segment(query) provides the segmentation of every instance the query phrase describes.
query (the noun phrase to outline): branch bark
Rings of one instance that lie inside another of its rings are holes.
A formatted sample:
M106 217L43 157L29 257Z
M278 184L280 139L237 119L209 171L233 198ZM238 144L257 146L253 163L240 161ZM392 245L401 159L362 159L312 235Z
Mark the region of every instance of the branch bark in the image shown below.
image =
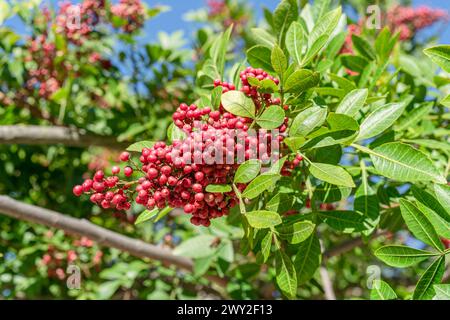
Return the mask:
M174 255L170 250L158 247L144 242L140 240L128 237L98 226L84 219L77 219L54 211L23 203L6 196L0 195L0 212L6 215L17 219L36 223L55 228L61 229L73 235L84 236L89 238L103 246L115 248L129 253L134 256L142 258L148 258L160 261L164 264L168 265L172 265L189 271L193 271L193 260L183 257ZM223 287L227 284L226 279L214 276L205 276L211 281Z
M330 249L325 251L323 255L323 258L325 261L334 256L340 255L349 251L364 244L363 238L362 237L358 237L344 242ZM385 231L379 231L375 234L371 237L371 241L372 240L387 234L389 232Z
M78 147L100 146L118 150L123 150L130 144L119 142L113 137L111 137L89 134L79 129L59 126L53 127L30 125L9 125L7 126L0 126L0 144L27 144L31 145L62 144L69 146Z

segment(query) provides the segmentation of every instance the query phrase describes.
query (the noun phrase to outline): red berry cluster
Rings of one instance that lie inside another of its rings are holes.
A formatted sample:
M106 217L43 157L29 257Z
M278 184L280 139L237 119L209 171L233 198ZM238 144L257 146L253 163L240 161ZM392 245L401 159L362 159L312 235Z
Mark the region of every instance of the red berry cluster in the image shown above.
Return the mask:
M28 61L35 61L34 65L29 71L29 78L26 83L27 88L31 90L37 88L40 96L47 98L50 96L60 88L64 79L64 74L70 69L70 65L63 63L56 63L58 57L62 55L63 53L57 50L55 44L47 38L47 36L43 34L33 39L31 39L28 45L28 54L25 59Z
M390 9L387 13L386 20L391 29L396 32L399 31L401 40L407 40L413 37L416 32L429 26L441 20L447 19L448 17L447 13L443 10L435 9L425 6L421 6L416 8L398 5Z
M77 5L75 5L67 1L61 4L59 12L56 18L56 31L59 33L65 34L66 38L71 42L75 44L80 45L87 39L91 32L93 32L96 25L100 23L100 17L105 15L105 0L85 0Z
M143 174L138 180L131 182L120 181L117 175L122 171L117 166L111 167L113 176L105 177L103 171L98 171L92 179L86 179L83 184L74 187L73 192L77 197L84 193L89 194L92 202L104 208L114 208L118 210L130 209L132 200L148 209L171 207L183 208L186 213L192 215L191 222L195 225L210 226L210 219L229 214L229 209L238 203L235 191L220 193L206 191L209 185L231 184L240 162L250 159L260 159L264 164L280 157L280 145L284 138L288 119L278 128L279 134L275 134L259 128L258 135L249 130L252 119L233 115L220 106L219 110L213 111L208 107L200 109L195 105L189 105L182 103L173 114L173 123L184 132L185 136L182 140L174 140L171 146L158 141L150 148L143 148L139 158L139 166L133 162L128 151L120 154L120 160L129 164L124 169L125 176L130 177L134 170ZM258 108L266 107L280 102L270 94L262 94L247 83L247 77L255 77L259 79L269 79L277 83L279 81L260 69L247 68L241 75L242 83L251 90L250 95L254 101L259 103ZM299 154L291 161L286 161L281 174L290 175L293 169L300 164L302 158ZM224 92L235 90L235 85L216 80L213 85L222 87ZM237 184L239 191L245 190L246 184Z
M125 192L129 188L130 184L119 180L118 174L120 173L120 167L114 166L111 170L113 174L112 176L106 177L102 170L98 170L94 175L92 179L85 179L81 185L77 185L73 187L73 192L76 196L80 196L84 193L90 195L90 201L100 206L105 209L114 208L118 210L130 210L131 205ZM124 168L124 173L126 177L130 177L133 173L133 169L128 166ZM129 160L129 153L126 152L121 155L121 159L126 159L125 161ZM111 189L116 189L118 190L115 192L109 190Z
M61 250L56 248L52 245L49 245L46 252L41 259L41 263L47 267L47 273L48 277L52 278L56 278L62 280L66 277L65 270L68 265L72 263L78 259L79 255L76 250L73 249L66 251ZM85 237L79 239L75 239L72 243L74 246L79 248L82 247L89 248L93 247L93 241ZM100 250L96 250L93 254L92 260L92 264L97 267L102 263L103 252ZM53 233L49 233L46 237L51 237Z
M144 23L145 15L145 11L144 7L141 2L141 0L121 0L118 4L111 6L111 12L112 14L123 19L127 22L122 28L124 32L130 33L142 27Z
M250 78L255 78L260 81L262 80L269 79L273 81L277 85L279 84L279 80L273 77L266 72L262 69L256 69L248 66L245 70L240 73L240 78L243 85L241 89L246 95L252 98L257 108L264 104L267 106L272 105L280 105L280 99L276 98L272 99L271 94L267 93L262 94L258 92L258 88L251 85L248 80Z

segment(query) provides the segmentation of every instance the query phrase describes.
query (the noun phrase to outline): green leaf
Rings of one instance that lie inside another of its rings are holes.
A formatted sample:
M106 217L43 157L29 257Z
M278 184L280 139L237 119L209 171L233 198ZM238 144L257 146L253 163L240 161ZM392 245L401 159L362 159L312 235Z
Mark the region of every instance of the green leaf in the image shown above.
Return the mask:
M155 209L151 210L144 210L137 218L134 224L136 225L144 222L147 221L156 215L159 211L156 207Z
M173 253L176 255L183 256L191 258L203 258L211 255L215 253L217 249L213 244L216 240L216 236L205 234L190 238L182 243L174 249Z
M256 197L269 188L273 186L279 178L280 176L277 174L264 174L255 178L246 188L242 194L242 197L252 199L256 198Z
M397 299L397 296L393 289L385 282L381 280L377 279L372 282L372 288L370 292L370 299L373 300L392 300Z
M286 92L298 94L307 90L317 85L320 77L319 74L306 69L300 69L291 74L287 79L285 85L284 91Z
M160 211L159 212L155 219L154 218L154 222L158 222L160 220L173 210L174 209L169 206L166 207Z
M384 144L372 150L359 145L351 145L362 151L369 154L375 168L379 174L397 181L434 181L440 183L444 183L447 181L440 174L434 166L433 162L424 154L408 145L396 142Z
M383 29L378 35L375 41L375 50L380 58L381 61L385 61L389 56L391 52L393 47L395 44L397 39L395 37L392 42L391 39L391 34L389 29L386 25Z
M240 165L237 170L234 179L234 183L247 183L254 179L259 173L261 168L261 163L259 160L255 159L251 159L246 161L241 164Z
M450 300L450 284L436 284L433 286L436 294L434 298L434 299L439 300Z
M252 28L251 31L251 35L257 44L260 45L270 48L271 48L275 45L276 41L276 40L270 33L265 30L261 28Z
M449 94L446 96L441 100L440 101L439 103L444 106L449 107L450 107L450 94Z
M355 193L354 210L363 214L366 218L367 223L370 224L370 228L367 233L371 233L375 229L379 221L380 212L379 207L379 203L378 198L375 191L372 189L368 183L367 175L364 170L362 175L361 184Z
M356 187L350 175L346 170L341 167L329 164L323 163L315 163L311 162L309 169L311 174L318 179L336 185L350 187Z
M440 185L436 184L435 186L434 184L434 189L437 199L439 202L449 215L450 215L450 186L446 185Z
M298 8L296 0L282 0L278 5L275 10L273 14L273 20L274 28L278 35L279 40L280 44L283 36L287 31L290 26L290 24L298 18Z
M338 231L346 233L351 233L366 230L365 220L364 216L354 211L341 211L338 210L334 211L323 211L317 212L318 217L320 218L332 228Z
M369 60L375 60L376 56L376 54L374 50L369 42L363 38L354 34L351 36L352 40L353 48L362 56L368 59Z
M288 137L283 140L283 141L290 149L292 152L296 153L305 142L306 141L304 137Z
M398 103L393 103L387 104L378 108L368 115L363 121L360 126L360 132L356 140L361 140L373 137L383 132L394 124L395 121L400 117L404 110L407 105L403 102Z
M320 243L318 237L313 233L309 238L304 241L300 243L294 261L295 268L297 273L298 284L300 285L305 283L311 279L316 271L320 265L321 261L321 250Z
M212 255L200 258L194 260L193 273L194 271L194 277L200 277L206 273L212 264L215 256L213 255Z
M314 27L309 36L308 39L310 45L314 43L320 36L325 35L329 36L336 27L338 23L341 16L341 7L339 7L327 13L321 18L319 20Z
M178 127L173 124L175 123L171 123L168 128L167 131L167 136L169 141L172 142L175 140L184 140L186 137L186 133L183 131Z
M363 107L368 95L368 89L356 89L349 92L342 100L336 109L336 113L340 114L344 114L349 116L354 117Z
M293 223L280 225L276 229L280 238L287 241L292 244L296 244L306 240L308 238L309 238L315 229L315 224L309 221L299 221Z
M126 150L132 152L142 152L142 149L145 148L152 148L155 143L154 141L141 141L131 144L129 147L128 146Z
M416 238L434 247L439 250L443 251L444 247L432 225L423 213L411 202L405 199L400 199L400 207L402 216L404 219L408 228L413 234Z
M417 206L419 209L425 216L428 219L439 236L448 239L450 239L450 222L442 217L437 213L429 207L420 202L417 202Z
M236 91L232 90L234 91L229 91L223 94L221 98L221 101L224 108L226 110L232 114L243 117L251 118L255 118L255 106L252 99L248 98L242 91Z
M250 65L255 68L261 68L269 72L274 71L271 64L271 50L265 46L257 45L247 50L247 59Z
M206 186L205 191L213 193L225 193L230 192L232 191L232 187L229 185L220 185L210 184Z
M213 108L217 110L219 107L221 102L222 90L223 89L222 86L218 86L211 91L211 103Z
M303 41L304 36L303 29L298 21L293 21L287 32L286 37L285 44L289 54L298 65L301 65L302 61L302 57Z
M406 130L414 125L420 121L423 120L426 115L429 114L432 109L433 105L433 102L428 102L420 104L417 108L415 108L406 114L403 118L399 120L398 124L395 129L397 130L395 131L401 131Z
M250 225L251 226L255 228L269 228L277 225L282 223L282 221L280 215L276 212L264 210L256 210L258 211L253 211L245 213L245 215Z
M265 263L269 257L271 252L272 242L273 235L272 231L268 231L261 241L261 249L262 263Z
M267 203L266 205L266 209L277 212L281 214L291 209L293 204L294 200L293 196L291 194L283 193L278 193L270 199Z
M279 46L275 45L272 50L271 53L271 63L274 70L278 75L282 78L284 72L287 68L287 59L283 52L283 51Z
M450 73L450 45L440 45L425 49L424 48L424 53L435 63L439 65L445 71Z
M369 62L368 60L360 56L350 55L349 55L344 54L340 56L341 61L344 66L345 67L351 70L356 72L361 73L363 72L366 66L368 66Z
M217 68L219 75L223 75L224 73L225 61L226 57L226 53L232 30L232 25L226 31L221 33L218 38L216 38L211 47L210 51L212 60Z
M428 259L434 256L438 256L439 253L421 250L409 247L396 245L387 245L389 246L384 246L376 250L374 253L376 257L385 263L393 267L403 268L418 264L420 262Z
M326 118L327 113L327 109L318 106L314 106L300 112L294 119L290 127L289 132L289 136L296 136L300 135L305 136L315 129L323 124Z
M282 251L278 250L275 257L276 267L276 280L278 285L280 289L288 298L293 299L296 297L297 291L297 280L296 271L289 257Z
M262 115L258 117L256 121L259 126L264 129L273 129L278 127L282 125L284 122L285 115L284 111L281 107L276 105L272 105L265 110Z
M325 34L316 39L312 45L310 46L305 55L302 61L301 66L305 66L309 64L316 56L319 52L324 46L327 42L329 38L329 34Z
M435 293L434 285L439 283L444 275L445 269L445 256L441 256L441 257L434 261L427 269L422 275L417 284L415 290L413 294L413 300L427 300L431 299L435 296L436 292Z
M279 175L282 169L284 164L287 159L288 155L278 159L275 163L273 163L269 170L264 173L263 175L266 175L275 174Z

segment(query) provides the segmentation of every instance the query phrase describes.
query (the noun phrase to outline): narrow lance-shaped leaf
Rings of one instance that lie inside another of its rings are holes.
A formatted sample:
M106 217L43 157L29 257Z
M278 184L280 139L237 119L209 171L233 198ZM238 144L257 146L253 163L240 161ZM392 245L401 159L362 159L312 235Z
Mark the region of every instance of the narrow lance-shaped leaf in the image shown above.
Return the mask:
M313 87L317 85L319 81L319 74L306 69L300 69L291 74L285 81L285 89L284 87L285 92L295 93L298 94L307 90L308 89Z
M300 135L305 136L318 127L323 124L326 118L327 113L327 109L317 106L315 106L304 110L297 115L294 119L290 127L289 132L289 136L295 136Z
M281 224L282 221L280 215L276 212L264 210L259 210L255 211L247 212L245 215L249 224L253 227L256 228L268 228Z
M366 117L360 126L360 132L356 140L361 140L369 138L377 135L383 132L387 129L392 126L395 121L400 117L404 110L407 105L403 102L398 103L391 103L380 107L375 110Z
M350 174L341 167L329 164L323 163L315 163L311 162L309 169L311 174L318 179L327 182L331 184L350 187L356 187Z
M434 299L439 300L450 300L450 284L436 284L433 286L436 294L434 298Z
M372 288L370 294L370 299L373 300L390 300L397 299L397 296L393 289L385 282L381 280L377 279L375 280L374 280L372 284Z
M424 52L432 61L440 66L445 71L450 73L450 45L440 45L425 49Z
M436 292L435 293L434 285L440 282L444 274L445 270L445 256L441 256L430 265L427 270L423 273L416 286L413 296L413 300L426 300L431 299L435 296Z
M242 194L243 197L251 199L255 198L263 192L274 185L277 180L279 179L279 175L277 174L262 174L254 179L246 188Z
M313 233L309 238L302 242L300 244L297 250L297 253L294 260L294 265L297 272L297 277L299 285L303 284L310 280L320 265L321 261L321 249L319 240L317 236Z
M434 247L439 250L444 250L443 244L440 240L438 235L430 222L422 212L411 202L405 199L400 199L400 207L402 216L404 219L409 230L413 233L415 237L424 242Z
M277 283L281 290L288 298L292 299L296 297L297 287L297 278L295 269L289 257L282 251L278 250L276 253L275 263L276 261L276 279Z
M286 37L285 44L286 42L286 47L290 55L297 64L301 65L302 61L302 57L303 39L304 38L303 29L298 21L294 21L289 28Z
M279 46L275 45L272 50L271 53L271 63L273 68L278 75L282 78L284 72L287 68L287 59L283 52L283 51Z
M277 227L277 231L280 238L286 240L292 244L296 244L301 242L305 240L311 235L315 228L315 226L312 222L308 221L301 221L288 224L284 224Z
M336 113L345 114L353 118L363 106L367 98L368 94L368 89L355 89L348 93L343 99L336 109Z
M346 233L351 233L366 230L366 225L364 216L354 211L342 211L337 210L333 211L321 211L316 213L320 219L321 219L327 224L334 229Z
M435 256L439 256L439 253L422 250L417 249L405 246L393 245L388 245L390 246L385 246L378 249L374 252L375 256L382 261L387 264L394 267L402 268L411 266Z
M351 145L362 151L369 154L375 168L380 175L399 181L432 181L440 183L445 183L446 179L442 176L434 166L433 162L423 153L420 151L415 149L408 145L396 142L390 142L382 145L372 150L368 148L358 145Z
M447 212L450 216L450 186L446 185L436 185L435 184L434 189L437 199L442 206Z

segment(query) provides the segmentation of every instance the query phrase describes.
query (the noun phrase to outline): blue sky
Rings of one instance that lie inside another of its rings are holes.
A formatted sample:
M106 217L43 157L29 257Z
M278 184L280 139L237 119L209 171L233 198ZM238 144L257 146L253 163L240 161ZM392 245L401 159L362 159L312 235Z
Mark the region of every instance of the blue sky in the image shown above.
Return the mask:
M145 27L145 31L142 37L148 40L153 41L157 39L157 31L164 31L170 33L179 30L183 30L186 36L190 36L198 26L194 23L190 22L186 22L183 18L184 14L191 10L198 9L206 5L207 0L142 0L152 7L158 4L170 6L170 10L161 14L147 23ZM439 34L439 42L445 44L450 44L450 22L445 25L441 24L428 28L421 32L421 36L426 37L431 34ZM277 6L279 0L247 0L246 2L251 6L257 19L261 19L262 15L262 8L266 7L272 10ZM413 0L413 7L425 5L436 8L446 9L450 14L450 0ZM19 32L23 32L23 26L18 23L19 19L11 19L7 24L15 29ZM61 0L48 0L55 4ZM71 0L74 2L79 2L79 0Z
M156 4L162 4L170 6L171 10L168 12L163 13L148 23L146 27L146 36L150 39L156 39L156 31L161 31L172 32L178 30L184 30L185 35L190 35L195 29L195 24L183 20L183 15L190 10L201 8L207 4L206 0L168 0L164 1L144 0L149 6L153 6ZM432 27L422 32L423 36L438 32L440 35L440 43L450 44L450 23L443 27L441 22L440 26ZM257 18L261 18L262 14L262 6L274 10L279 1L277 0L246 0L253 8ZM450 0L413 0L413 6L416 7L422 5L426 5L435 8L445 9L450 13Z

